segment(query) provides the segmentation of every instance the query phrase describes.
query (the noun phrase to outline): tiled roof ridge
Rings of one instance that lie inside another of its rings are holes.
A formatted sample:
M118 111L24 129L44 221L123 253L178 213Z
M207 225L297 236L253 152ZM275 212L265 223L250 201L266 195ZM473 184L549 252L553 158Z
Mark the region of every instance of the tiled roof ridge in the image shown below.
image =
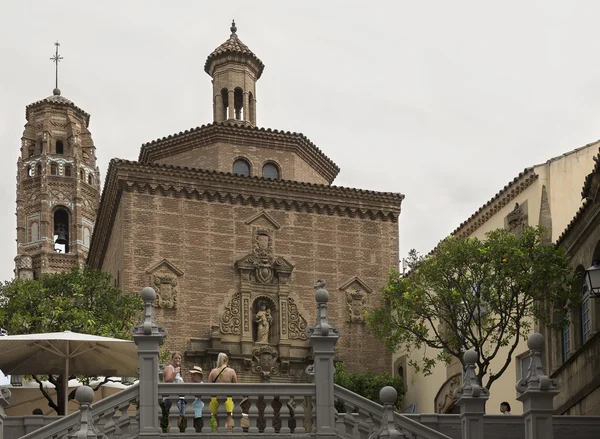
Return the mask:
M307 137L301 133L280 130L261 127L254 127L243 124L239 124L232 122L212 122L174 134L164 137L142 144L139 156L137 161L144 162L148 159L148 155L151 149L156 145L162 144L166 142L178 140L184 137L204 130L208 130L214 127L222 127L226 129L236 130L240 132L251 132L260 135L275 136L279 136L290 139L298 139L306 145L318 155L322 157L331 168L334 179L339 172L340 168L318 147Z
M561 159L572 154L576 153L589 147L600 143L600 139L597 140L592 142L591 142L579 147L575 148L557 156L551 158L545 161L546 162L539 163L533 166L534 168L548 164Z
M396 192L386 192L340 186L320 184L314 183L280 179L281 180L266 179L259 176L251 176L247 177L236 175L232 173L213 170L186 167L166 164L154 163L148 163L123 159L117 158L113 158L110 163L115 165L122 164L127 165L152 167L167 170L182 171L192 173L200 173L206 175L213 175L240 179L240 178L280 185L288 185L311 189L322 190L329 190L350 193L354 193L363 196L374 196L391 197L403 200L406 195Z
M259 66L259 70L257 73L257 80L261 76L264 69L264 63L252 52L248 46L241 41L235 32L232 32L229 38L215 49L207 58L204 67L205 72L210 75L211 73L209 67L212 60L222 55L228 54L230 53L247 55L255 60Z
M116 212L120 197L118 167L145 168L149 172L156 172L162 170L184 172L225 178L235 183L243 179L253 183L260 183L275 187L303 189L307 192L320 193L331 191L334 196L346 195L355 197L344 200L315 202L308 200L302 200L291 203L281 200L288 208L295 205L299 209L303 206L320 209L330 208L332 212L338 211L342 213L366 215L370 212L381 215L382 219L390 218L396 222L401 210L401 203L404 198L404 194L388 192L379 192L367 190L324 185L286 180L271 180L258 177L247 177L211 170L205 170L153 163L143 163L122 159L114 158L110 161L107 172L97 215L98 220L94 232L88 255L88 265L98 268L108 244L108 234L114 224ZM388 209L365 206L355 201L358 197L368 198L375 202L397 203L397 207ZM347 206L341 210L331 208L332 202L339 206L345 202L353 201L359 206L352 208ZM270 198L261 196L264 201L279 203L274 195ZM216 189L215 194L221 192ZM249 200L253 196L248 196ZM115 201L110 201L111 197Z
M68 106L72 108L81 114L84 118L86 122L86 127L88 127L91 116L85 111L76 105L70 100L59 95L52 95L45 98L32 103L26 106L25 115L27 120L29 120L29 114L30 110L39 105L44 104L53 104L64 105Z
M521 179L526 176L528 177L526 187L528 187L538 176L534 171L534 166L525 169L521 172L512 180L508 183L489 200L483 205L466 220L461 223L450 235L456 235L481 213L484 209L491 205L496 201L500 199L509 189ZM479 226L477 226L472 230L476 230Z

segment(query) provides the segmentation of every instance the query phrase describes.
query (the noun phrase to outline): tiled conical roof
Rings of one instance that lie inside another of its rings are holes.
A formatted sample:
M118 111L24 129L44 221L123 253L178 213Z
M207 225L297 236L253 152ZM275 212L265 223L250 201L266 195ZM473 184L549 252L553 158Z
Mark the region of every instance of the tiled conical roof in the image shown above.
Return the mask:
M234 21L231 27L231 34L229 38L215 49L207 58L204 68L207 73L211 76L210 65L213 60L223 55L232 54L238 54L248 57L256 62L258 66L257 79L260 77L264 69L264 63L241 41L237 35L237 28Z
M29 121L30 111L34 108L41 104L60 104L68 106L79 112L86 122L86 126L90 125L89 124L90 115L86 112L77 106L70 100L62 96L59 89L55 89L52 95L44 99L35 102L26 106L26 117Z

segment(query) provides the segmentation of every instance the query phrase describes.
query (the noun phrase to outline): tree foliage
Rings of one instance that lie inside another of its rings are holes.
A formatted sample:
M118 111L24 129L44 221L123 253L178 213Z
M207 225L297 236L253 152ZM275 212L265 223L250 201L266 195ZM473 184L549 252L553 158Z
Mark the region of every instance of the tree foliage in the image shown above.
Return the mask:
M71 271L45 275L36 280L15 279L0 285L0 326L10 335L70 331L95 335L125 339L131 339L129 330L137 321L140 314L141 300L137 295L122 293L120 289L112 285L111 276L103 272L87 268L83 270L75 269ZM54 402L42 388L41 377L34 376L51 407L59 413L62 409L62 377L48 376L48 380L57 386L58 404Z
M392 376L387 372L375 374L369 370L365 373L353 372L346 372L344 363L340 362L335 364L334 383L377 403L382 404L379 397L380 392L383 387L390 386L396 389L398 396L395 406L399 408L405 393L405 389L403 381L400 376ZM340 406L337 411L342 411Z
M423 354L420 360L410 362L414 368L429 374L437 361L450 362L453 356L464 365L463 355L466 350L473 349L478 353L477 371L480 384L487 374L485 387L489 388L506 370L520 341L524 340L532 330L531 321L539 321L553 328L561 327L566 321L565 303L576 303L579 296L572 291L573 275L567 256L563 249L542 243L543 229L526 227L519 236L502 229L489 232L485 239L448 237L429 255L422 257L413 250L409 257L409 274L403 277L397 270L390 273L382 297L383 306L372 311L367 319L369 327L393 351L400 350L409 352L420 349ZM496 357L505 363L497 370L491 370L490 364ZM504 358L503 347L508 347L508 355Z

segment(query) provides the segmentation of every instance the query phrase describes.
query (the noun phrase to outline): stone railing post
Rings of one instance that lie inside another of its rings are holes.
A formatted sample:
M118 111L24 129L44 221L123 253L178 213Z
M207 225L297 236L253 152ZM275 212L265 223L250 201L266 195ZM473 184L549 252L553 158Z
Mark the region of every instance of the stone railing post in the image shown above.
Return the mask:
M517 391L521 393L516 399L523 403L523 414L525 422L525 439L553 439L553 399L559 392L557 384L555 380L548 377L544 372L542 358L542 353L544 346L544 338L542 334L535 332L528 337L527 345L530 351L528 358L530 359L527 376L518 381L516 385Z
M324 281L318 281L315 287L315 299L317 303L317 316L316 325L308 330L309 344L312 348L314 371L314 381L316 385L316 434L319 436L330 435L335 438L334 389L334 362L334 348L339 338L339 330L330 325L327 313L327 304L329 297Z
M380 430L372 433L369 439L389 438L390 439L404 439L409 437L398 428L397 428L394 417L394 413L396 408L395 405L397 398L397 392L392 386L386 386L381 389L380 394L380 399L383 405L382 417Z
M475 371L475 364L478 358L478 354L474 350L470 350L464 353L465 370L462 384L454 391L454 397L459 399L456 403L460 408L460 414L462 435L462 439L484 439L484 422L483 418L485 411L486 402L489 397L489 391L479 384Z
M95 427L91 413L90 406L94 398L94 392L89 386L81 386L76 390L75 399L79 402L80 406L79 412L80 418L78 429L67 436L71 439L97 439L95 438L107 439L107 436L102 433Z
M141 324L134 326L130 331L138 348L139 366L139 426L140 436L157 436L160 431L159 417L158 386L159 362L159 346L162 345L167 333L166 329L155 321L153 302L156 298L156 293L154 289L147 287L142 290L141 295L144 305L144 314Z

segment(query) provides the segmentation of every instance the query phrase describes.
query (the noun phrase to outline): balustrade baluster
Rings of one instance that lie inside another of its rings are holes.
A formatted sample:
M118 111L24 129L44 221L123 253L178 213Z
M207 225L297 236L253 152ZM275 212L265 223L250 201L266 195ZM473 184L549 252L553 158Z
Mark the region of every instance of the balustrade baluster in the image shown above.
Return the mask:
M316 428L317 424L316 417L316 401L313 400L312 397L307 397L306 401L309 405L311 412L311 431L312 433L316 433L317 429Z
M249 433L259 433L258 426L258 418L259 414L258 407L258 395L250 395L248 398L250 405L248 412L250 422L250 426L248 430Z
M272 434L276 431L273 426L274 412L272 405L273 401L273 395L264 396L264 404L265 402L264 414L265 426L264 433L268 434Z
M192 405L195 398L190 395L185 395L185 402L186 403L185 410L185 420L186 424L185 433L195 433L194 422L194 409Z
M117 421L117 428L118 434L121 438L126 435L130 435L130 417L128 411L130 404L130 400L125 402L117 406L119 411L120 415Z
M170 408L168 414L169 423L168 432L171 433L180 433L178 424L179 418L179 409L178 407L179 395L170 394L168 398L170 403Z
M240 397L232 398L234 402L234 406L232 414L234 423L233 433L240 433L243 431L241 425L242 411L241 404L244 398Z
M280 396L279 398L281 405L279 412L279 418L281 426L279 433L284 434L289 434L291 431L289 424L292 417L292 409L290 406L291 399L287 397Z
M345 430L345 434L351 437L355 437L354 432L357 422L355 418L353 413L355 410L354 406L345 402L344 405L345 412L346 414L344 418Z
M227 398L228 397L220 396L216 398L218 402L218 407L216 416L218 420L218 424L217 433L224 433L228 431L225 424L227 419L227 415L225 407L225 403Z
M107 439L113 439L116 427L114 420L114 416L117 408L115 407L111 407L102 414L102 416L105 420L103 433L107 436Z
M210 420L212 416L210 405L211 398L210 396L206 397L198 396L199 400L200 398L204 404L202 411L202 416L203 424L201 432L206 433L211 432L210 424Z
M370 418L369 414L363 410L358 409L358 430L360 439L368 439L372 431L372 425L368 422Z
M294 396L295 405L294 410L294 418L296 423L294 432L292 433L297 433L302 434L306 432L305 423L304 396L300 397Z

